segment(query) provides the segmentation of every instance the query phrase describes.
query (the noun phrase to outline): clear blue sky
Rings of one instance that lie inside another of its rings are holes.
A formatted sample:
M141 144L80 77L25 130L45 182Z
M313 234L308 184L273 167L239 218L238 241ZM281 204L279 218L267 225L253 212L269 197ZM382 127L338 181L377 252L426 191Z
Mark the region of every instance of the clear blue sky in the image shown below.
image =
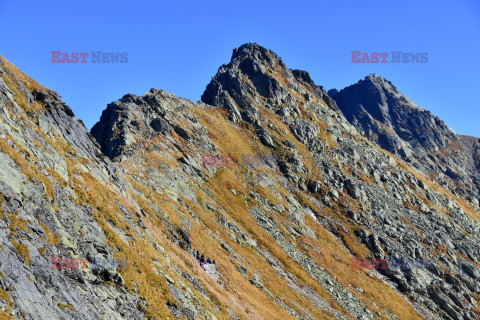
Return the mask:
M99 118L107 104L120 98L127 93L141 95L152 87L164 89L177 95L197 101L220 65L229 61L233 49L246 42L256 42L276 52L290 68L297 68L309 71L314 81L328 89L345 87L374 72L388 79L415 102L439 116L458 133L480 136L480 106L478 94L480 90L480 0L450 1L302 1L277 0L273 1L150 1L146 0L128 1L42 1L0 0L0 53L26 73L44 85L60 93L76 114L90 128ZM393 50L408 52L428 52L428 64L354 64L350 62L353 49L368 52L389 52ZM99 50L105 52L128 52L128 64L51 64L51 54L53 50L72 53Z

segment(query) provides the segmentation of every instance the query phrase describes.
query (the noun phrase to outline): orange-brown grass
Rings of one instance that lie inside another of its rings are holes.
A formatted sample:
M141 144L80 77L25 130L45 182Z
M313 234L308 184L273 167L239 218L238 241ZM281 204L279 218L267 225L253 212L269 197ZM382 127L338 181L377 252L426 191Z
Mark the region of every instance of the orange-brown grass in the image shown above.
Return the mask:
M322 244L318 243L314 240L309 238L302 238L304 243L309 243L312 248L321 248L320 253L314 249L307 252L314 260L319 265L323 267L332 274L336 275L338 280L345 286L352 285L364 289L364 295L360 298L368 305L368 301L375 301L379 308L401 316L406 319L413 319L418 316L410 304L384 283L377 279L373 280L362 270L352 270L352 261L349 254L342 249L336 242L334 238L319 224L307 215L308 225L314 230L319 240L325 240ZM354 235L355 227L348 224L345 216L330 208L326 208L326 212L330 215L334 216L337 221L344 222L344 226L351 230L349 233L341 233L342 241L356 257L365 257L370 253L364 246L360 244ZM303 205L309 207L318 214L320 211L310 202L308 198L299 193L297 195ZM379 283L381 283L381 290L378 290ZM373 311L377 310L369 306ZM339 270L345 270L340 273ZM321 215L326 214L322 212Z
M219 283L216 282L201 269L194 257L174 244L166 240L164 236L155 230L153 233L155 239L162 244L169 254L171 261L175 263L175 265L181 269L186 270L191 274L202 284L209 294L209 299L215 302L220 308L224 317L227 315L225 307L231 303L231 300L235 300L235 295L221 287ZM214 256L213 252L219 249L219 245L214 242L209 242L207 247L210 251L208 253ZM204 305L208 305L209 301L205 300L201 295L200 300ZM235 313L247 315L242 310L237 308ZM188 287L190 284L184 279L181 280L188 283ZM194 291L195 290L192 286L190 290ZM221 257L221 252L219 251L219 257Z
M126 287L133 291L136 285L139 295L147 299L146 313L148 318L169 317L170 315L165 303L169 300L174 301L169 291L165 278L153 271L151 263L156 257L156 253L149 243L136 237L136 235L130 235L135 239L127 245L119 238L113 230L108 230L109 225L105 222L100 224L106 233L108 242L111 246L118 248L121 253L117 253L116 258L128 258L128 269L120 271L125 282Z
M57 306L61 308L62 309L68 309L75 312L76 311L77 311L75 307L72 305L71 304L57 303Z
M143 162L144 161L146 166L150 166L152 168L157 168L159 169L167 165L171 168L176 168L178 167L178 163L176 160L170 159L157 152L147 152L143 158ZM175 159L176 158L180 156L175 153L171 155L173 155ZM174 152L170 150L168 150L172 153Z
M373 176L374 175L368 175L370 176L365 175L362 171L358 171L357 173L357 177L361 180L366 183L370 186L372 186L377 183L376 182Z
M30 232L27 227L28 223L24 218L18 218L15 214L11 214L7 213L6 216L10 219L10 223L9 228L11 231L12 236L16 238L18 237L17 230L18 229L26 233ZM18 214L18 211L14 213ZM4 211L2 209L0 212L1 215L1 211Z
M5 310L5 312L1 311L0 312L0 320L5 320L16 319L13 317L9 314L14 306L15 304L15 302L11 301L11 297L9 293L6 291L0 288L0 299L5 301L7 304Z
M101 206L97 205L94 214L96 218L106 235L107 239L107 243L110 247L118 249L120 253L117 253L117 257L126 258L130 261L133 261L126 270L122 270L121 273L125 281L126 287L133 291L134 284L138 286L138 290L141 296L147 299L147 304L146 313L148 318L156 318L169 317L170 313L166 307L165 303L167 299L173 299L173 297L168 295L168 289L164 278L154 272L151 267L151 261L157 256L150 244L141 239L135 234L128 234L134 239L128 245L119 237L106 221L106 219L117 222L116 224L126 230L125 226L122 221L115 212L107 209L107 206ZM110 198L104 198L101 200L105 201ZM95 191L99 191L97 187ZM117 197L117 200L122 200Z
M40 224L44 230L44 231L46 234L50 244L55 246L61 243L61 241L60 236L50 231L46 224L42 223L40 223Z
M464 199L458 197L454 195L450 192L441 186L432 181L427 179L421 175L415 170L409 166L400 159L392 155L402 169L411 173L418 179L424 182L429 188L438 192L443 196L451 199L456 201L459 206L463 210L472 218L480 222L480 216L476 214L475 209Z
M156 204L164 210L172 224L182 226L181 216L191 218L187 210L180 206L176 206L168 196L154 192L148 187L136 181L133 177L127 180L137 189L129 194L148 216L141 218L152 233L153 238L144 234L137 234L132 230L127 231L128 224L123 220L115 199L133 212L139 210L128 199L113 188L106 186L91 175L81 172L77 172L82 181L77 178L71 179L70 184L76 191L78 205L88 204L94 209L93 214L106 234L108 244L114 251L117 258L128 258L131 262L128 269L121 272L126 284L127 289L133 292L136 284L139 294L147 300L146 314L148 318L170 318L171 316L165 304L168 300L175 303L163 276L155 274L151 262L162 254L152 246L152 241L162 245L176 265L194 274L210 293L210 299L219 303L223 317L227 314L224 307L233 299L239 304L237 312L246 319L265 318L293 318L258 289L252 287L234 268L241 263L233 260L211 235L218 235L241 256L250 262L249 269L262 275L265 286L273 295L294 301L301 306L309 306L309 302L287 289L288 285L259 255L257 251L249 247L244 247L233 241L225 231L217 224L212 215L205 212L202 207L185 199L182 200L198 215L201 222L193 228L191 235L194 246L217 258L218 268L225 278L227 292L206 276L191 256L165 238L166 229L149 205ZM284 252L276 242L262 229L258 225L247 210L257 204L247 198L246 179L233 173L231 169L220 169L215 176L205 185L213 192L215 200L227 211L229 218L257 240L258 246L266 249L276 257L285 267L287 272L294 274L302 284L309 286L338 310L343 310L318 283ZM243 153L254 153L265 148L256 144L252 145L249 141L254 135L243 128L236 129L227 123L225 110L193 108L195 113L199 114L200 122L208 128L212 139L219 147L219 151L234 156L239 156ZM86 159L69 159L75 155L75 150L62 139L58 137L53 145L59 153L67 159L70 177L74 177L75 163L86 163ZM299 142L291 135L292 139L303 156L307 167L316 174L314 162L305 146ZM393 299L390 307L399 315L409 315L406 310L403 314L399 311L404 304L397 303L399 296L388 291L385 296ZM107 220L125 231L133 240L127 245L111 227ZM364 279L364 271L359 271L359 286L365 290L365 294L377 302L378 297L362 286L364 281L370 284L374 280ZM274 203L273 197L267 188L257 187L256 191ZM145 163L150 166L168 162L160 157L153 157ZM348 255L341 249L335 256L346 266ZM270 215L280 226L285 224L284 216ZM186 147L184 140L172 132L173 137L180 146ZM289 132L289 128L273 117L276 125ZM329 317L314 310L316 317L325 319ZM165 266L165 272L174 278L175 273ZM331 260L334 255L327 251L325 257ZM332 261L328 260L332 267L342 267ZM21 154L17 154L18 161L24 165ZM318 237L322 240L321 231L314 229ZM326 139L330 145L335 145L332 141L327 134ZM236 196L229 192L230 188L238 191ZM47 143L52 141L45 136L40 133ZM130 174L139 169L132 166ZM308 115L308 110L302 107L302 112ZM0 145L12 153L0 140ZM205 306L209 302L200 297ZM338 275L338 270L334 270L330 273ZM210 199L205 194L202 199ZM204 192L197 190L197 195ZM335 243L328 244L333 248ZM218 312L210 311L218 316ZM316 261L320 266L322 261ZM317 121L323 129L322 123ZM285 190L278 190L283 194Z
M0 312L0 320L15 320L15 318L9 314L5 312L1 311ZM8 306L7 306L6 310L8 313L10 309L11 310L12 309Z
M166 301L174 301L163 277L155 273L152 269L151 262L157 257L157 253L143 235L138 235L132 232L126 232L133 238L129 245L124 243L106 221L110 221L115 225L125 230L127 226L121 217L120 211L114 200L118 201L134 212L136 208L129 205L125 198L103 184L90 174L75 170L75 163L83 163L87 165L85 158L73 160L68 157L77 155L75 150L62 139L56 137L53 145L61 155L65 157L69 166L70 186L74 189L77 196L76 201L78 205L90 205L93 209L93 214L105 233L109 247L120 250L115 254L119 257L127 257L133 262L127 270L121 272L128 290L134 290L134 284L138 286L139 294L147 299L146 313L148 318L167 318L172 317L165 305ZM259 318L261 317L251 310L260 310L264 306L263 314L268 318L273 318L278 315L287 318L292 318L262 294L261 301L247 299L244 305L245 312L249 314L245 318ZM148 210L149 203L161 203L162 207L172 219L172 223L180 223L179 218L175 219L177 211L172 205L169 209L165 209L168 198L163 197L148 190L148 188L143 188L141 192L143 196L135 195L135 199L145 211L151 214ZM5 145L2 145L9 154L13 154L18 165L22 165L22 171L33 169L33 173L40 174L22 160L22 155ZM20 244L12 242L18 251L29 264L28 249ZM170 253L175 251L167 241L162 241L163 245L167 248ZM158 225L150 224L148 217L145 221L154 231L159 230ZM51 143L52 139L42 136L45 140ZM171 256L178 263L177 254ZM269 307L274 307L275 313L270 312ZM51 188L51 199L55 196L52 188ZM49 239L51 243L58 242L54 239ZM181 139L174 137L181 144ZM140 183L135 187L141 189ZM217 244L217 250L221 251L220 247ZM242 298L248 297L247 292ZM75 171L78 177L74 177ZM142 201L144 196L147 200ZM51 238L46 229L47 235Z
M32 261L30 257L30 252L28 248L24 245L12 239L10 239L10 240L12 244L28 266L29 265L33 262Z
M287 271L297 276L300 282L311 287L332 305L341 311L343 309L338 305L322 287L295 262L289 257L286 254L280 246L260 227L249 213L244 196L240 195L235 196L231 193L227 192L223 189L225 185L238 183L238 177L236 177L228 171L224 171L209 182L210 188L216 196L216 200L222 207L228 211L229 217L235 221L245 230L255 238L259 247L264 247L276 257L285 266ZM272 276L266 279L276 279L270 283L268 288L274 295L278 289L281 295L291 295L291 292L283 291L286 287L283 279L278 279L274 271ZM232 241L227 241L227 243L238 252L242 252L242 256L248 256L249 252L249 248L244 248ZM272 273L269 269L256 264L258 259L253 251L253 257L247 261L255 265L255 269L262 270L263 274ZM302 305L303 301L298 301L298 297L291 297L292 300ZM234 268L230 264L225 267Z
M94 209L93 214L105 233L109 247L120 250L115 254L119 258L128 258L129 261L133 261L127 270L122 270L121 273L125 281L126 288L131 291L135 291L135 284L140 295L146 299L147 305L145 311L149 319L167 318L172 317L166 306L166 301L175 301L173 297L170 293L164 277L154 272L151 266L152 260L158 256L154 248L139 235L135 234L132 229L128 228L126 223L121 217L120 211L115 201L119 202L129 210L136 213L137 209L124 195L119 194L114 188L105 185L99 181L89 173L78 172L83 181L79 181L76 177L71 181L71 185L75 189L77 196L76 202L80 205L88 204ZM106 221L107 220L111 222L125 231L133 239L128 245L119 237ZM147 213L149 209L149 204L145 203L143 208ZM73 165L72 160L68 159L69 166Z
M264 187L260 185L254 186L254 190L260 194L263 198L267 200L269 204L274 205L278 203L282 204L285 208L287 211L291 206L282 198L278 198L273 195L271 189ZM277 192L285 194L286 190L282 188L280 188L278 184L275 189Z
M231 292L242 293L236 300L240 299L251 305L255 303L255 309L262 310L275 310L279 307L271 303L271 300L267 299L258 289L252 288L250 284L236 271L233 264L227 262L230 260L228 254L220 247L219 243L209 241L210 235L204 231L209 230L218 234L224 239L228 239L228 235L226 234L224 229L217 224L201 211L197 211L205 227L200 230L194 229L193 241L196 248L208 248L206 255L216 257L218 269L224 274L228 275L228 280L225 287ZM246 248L238 247L236 243L227 240L230 246L234 247L244 257L252 256L248 261L258 259L252 249ZM276 313L263 315L268 317L279 317L278 309ZM252 298L251 296L253 292L259 292ZM251 310L248 318L253 317L252 310ZM188 204L194 206L194 203ZM281 313L285 312L282 309Z
M210 137L212 141L217 147L221 154L241 158L241 154L251 154L256 153L250 142L252 133L248 131L239 130L228 123L223 113L219 108L215 109L210 109L194 108L195 112L199 117L199 122L207 128Z
M386 284L377 278L371 278L367 275L369 271L356 269L353 268L352 257L340 246L329 232L322 226L310 217L305 220L315 233L318 239L306 238L302 238L299 240L312 248L308 253L315 263L321 266L331 274L336 276L336 278L344 287L349 288L350 286L362 288L364 293L360 294L354 290L350 291L359 297L372 311L385 310L396 315L401 319L418 319L419 315L409 303ZM367 302L374 301L378 308L375 308Z
M336 232L341 239L344 245L356 256L366 256L369 252L367 248L359 243L357 238L355 235L355 230L361 228L357 225L351 225L343 210L337 204L337 208L324 208L321 210L309 200L310 199L301 192L297 192L297 196L300 203L306 207L308 207L319 217L329 216L334 218L341 226ZM360 211L360 208L357 201L353 201L350 197L345 197L341 192L340 197L340 202L342 198L348 203L348 207L356 211ZM326 190L322 191L326 193Z
M302 157L302 161L307 168L311 169L310 174L318 179L321 179L322 174L315 162L312 155L308 150L308 148L295 137L291 131L289 126L282 122L280 116L276 114L269 110L265 110L266 115L271 123L281 130L288 133L286 134L279 134L277 131L269 132L274 136L280 141L287 139L293 143L295 147L299 153ZM318 138L322 140L328 141L327 135L324 130L320 129L318 134ZM317 120L316 124L322 128L321 122Z
M37 112L42 106L38 101L34 101L33 104L29 104L24 93L20 88L19 81L23 82L28 90L32 92L36 89L50 91L50 90L40 85L34 80L27 76L1 56L0 57L0 64L7 68L7 73L0 75L4 80L6 84L14 93L14 100L21 108L20 112L15 115L25 121L29 120L25 112L32 111ZM18 122L22 127L26 124ZM12 74L8 74L9 70Z
M29 164L22 153L13 147L8 143L6 139L0 137L0 150L7 155L21 168L22 172L25 176L31 180L36 178L44 184L46 190L45 191L46 196L51 200L53 197L55 192L54 188L53 183L50 179L40 172L36 166ZM31 154L22 147L17 143L16 147L21 150L23 149L25 153L23 154ZM13 138L10 139L14 142Z
M212 256L221 257L224 251L217 242L216 246L211 242L204 239L209 239L209 235L204 233L199 237L194 236L196 235L192 235L192 240L194 241L194 245L204 248L209 248L209 251ZM183 199L184 202L188 203L190 209L195 211L199 216L202 219L203 225L209 226L206 229L202 228L203 231L198 232L206 232L206 230L212 230L217 225L208 215L204 213L202 209L194 203L189 201L188 199ZM264 307L273 303L268 299L259 304L254 307L256 308L252 308L252 303L255 301L251 301L243 308L246 310L250 310L250 313L244 318L258 318L252 310L256 310L262 306ZM176 214L180 213L173 211L173 213L169 212L171 210L166 210L162 202L162 209L171 217ZM266 316L271 318L271 317L279 314L277 309L277 313L271 314L267 312ZM224 292L216 295L217 299L218 299L224 295ZM242 282L241 288L245 287L245 281L242 277L243 284ZM173 249L170 244L168 248L175 251L175 246ZM146 225L149 226L150 222L146 220ZM204 240L207 242L204 244L200 243ZM241 189L237 186L232 186L237 189ZM195 243L195 239L200 239L200 240ZM228 257L225 257L225 261L228 261ZM158 198L158 200L163 202L161 198ZM222 259L217 259L217 261L223 261ZM219 264L219 269L221 268L221 264ZM248 293L245 293L245 296L248 296ZM232 272L237 273L234 269ZM183 213L184 216L188 214ZM172 260L176 258L171 257ZM208 222L212 222L209 225ZM218 253L214 253L215 250ZM199 228L194 228L195 230ZM266 308L267 310L270 308ZM198 265L197 268L198 271Z
M170 242L165 240L165 238L161 232L159 232L158 224L153 221L155 219L146 219L145 222L146 226L151 230L156 240L164 246L167 251L170 255L171 260L176 262L176 265L185 269L192 271L192 266L194 266L193 270L195 275L204 275L197 278L205 285L204 280L208 279L211 282L207 282L206 288L210 288L210 286L217 287L218 292L218 284L212 284L212 280L205 276L203 271L201 272L199 272L199 268L197 263L193 263L192 258L189 254L182 250L178 247ZM177 213L171 206L170 210L163 205L170 201L159 196L156 196L157 203L161 206L164 211L171 217L179 214L178 210ZM214 300L222 300L225 292L221 292L214 295ZM196 206L195 211L200 211ZM189 203L192 207L195 203ZM228 301L224 301L226 306ZM187 202L189 200L185 199L183 200ZM187 215L184 212L183 215ZM204 304L207 304L206 300ZM212 292L211 290L208 291Z
M29 77L18 68L7 60L6 58L1 55L0 56L0 63L3 63L6 68L16 77L23 82L28 89L32 91L35 89L40 90L51 91L51 90L41 85L36 81Z

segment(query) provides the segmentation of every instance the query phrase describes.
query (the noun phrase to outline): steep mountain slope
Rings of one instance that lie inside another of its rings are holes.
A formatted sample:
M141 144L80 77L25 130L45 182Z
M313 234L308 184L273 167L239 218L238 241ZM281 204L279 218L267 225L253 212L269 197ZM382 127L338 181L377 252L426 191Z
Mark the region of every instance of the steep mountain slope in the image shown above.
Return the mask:
M349 122L355 126L360 133L384 149L399 156L453 192L473 201L478 201L480 189L480 175L478 159L475 155L477 143L474 138L463 137L454 133L444 122L426 110L422 109L401 93L392 83L377 75L373 74L368 76L363 80L340 91L334 89L329 92Z
M129 94L107 106L90 136L56 94L40 86L2 59L1 107L2 167L0 178L3 214L0 293L7 303L5 314L28 319L98 319L102 313L106 319L427 319L477 319L480 288L478 203L470 202L421 174L419 169L363 137L322 88L314 84L307 72L288 69L276 54L256 44L246 44L234 50L230 63L221 66L202 96L202 102L193 102L155 88L141 96ZM92 263L96 256L128 260L128 267L92 268L84 270L51 270L51 256L85 257ZM478 160L478 143L474 138L460 137L473 164ZM193 249L217 260L204 271L190 253ZM390 259L387 269L365 263L358 265L356 258ZM403 264L393 264L394 257L404 259ZM27 285L36 286L33 295Z
M452 292L444 277L443 269L446 263L453 278L460 277L457 286L467 280L468 291L476 291L474 279L463 272L464 268L475 268L473 261L478 253L478 242L475 235L467 239L463 233L475 234L479 226L466 212L476 217L475 209L446 190L426 180L406 164L369 144L339 114L335 104L322 89L314 84L305 71L290 71L274 53L254 44L248 44L234 50L231 62L221 67L201 98L204 102L219 107L215 108L181 99L154 89L142 97L128 96L110 105L92 131L107 154L120 157L122 167L128 167L132 176L143 168L152 188L182 190L182 194L188 194L186 187L179 187L180 175L158 174L154 168L161 167L161 171L170 170L176 158L186 180L195 178L203 191L196 191L197 199L208 199L207 212L221 210L223 216L211 225L227 219L247 232L248 239L257 240L256 250L280 253L279 248L264 247L277 245L327 291L346 312L361 317L370 317L353 297L357 297L369 309L369 300L375 302L374 310L384 317L396 314L400 318L419 318L418 314L386 286L352 269L351 255L377 257L392 256L413 259L426 258L430 263L429 270L417 269L389 270L382 272L414 301L422 303L435 313L447 318L449 314L474 318L471 308L476 309L476 304L457 306L455 302L463 300L463 286ZM226 167L200 166L204 153L239 158L246 154L268 154L278 158L278 166L254 167L243 165ZM458 253L450 252L442 263L437 259L443 249L438 247L443 238L450 243L458 242ZM236 257L244 257L243 264L255 261L234 244L227 242ZM195 248L197 242L204 243L208 236L196 234L194 225L191 238ZM338 278L334 287L324 280L329 274L318 274L322 269ZM169 166L151 161L167 152L176 154L164 160ZM328 249L329 238L328 231L336 242L335 250ZM297 317L309 317L295 308L289 311ZM263 232L276 241L259 242ZM449 228L450 232L440 232L442 239L433 235L442 228ZM222 116L224 108L233 124L228 124ZM283 210L292 204L296 205L284 217ZM428 315L428 311L415 304L419 313ZM221 250L215 254L223 257L218 261L228 261ZM196 214L205 210L201 204L195 209ZM278 294L273 288L267 286L267 292ZM111 154L109 150L123 150L117 154ZM346 293L338 284L351 291ZM157 175L162 179L156 180L151 175ZM278 201L283 207L276 209ZM229 223L220 226L228 229ZM453 265L448 259L456 259ZM352 287L361 287L360 292Z
M111 281L122 284L123 280L115 270L78 270L58 270L53 267L52 258L79 257L91 259L96 256L112 258L115 254L107 244L107 238L102 229L102 221L95 220L96 212L103 201L95 192L108 192L124 199L127 192L114 173L115 169L101 153L96 143L82 123L76 120L71 110L56 93L42 87L22 73L4 59L0 57L0 195L0 218L1 227L0 274L1 310L17 319L97 319L102 314L108 319L117 319L123 317L131 319L143 319L143 312L137 308L145 304L141 297L104 282ZM89 181L93 181L104 189L95 191Z

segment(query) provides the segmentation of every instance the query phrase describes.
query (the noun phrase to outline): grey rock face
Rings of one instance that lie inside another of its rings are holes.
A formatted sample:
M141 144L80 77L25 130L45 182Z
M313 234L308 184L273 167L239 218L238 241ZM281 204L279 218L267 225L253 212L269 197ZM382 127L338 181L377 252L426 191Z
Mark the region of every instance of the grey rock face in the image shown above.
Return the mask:
M300 84L306 84L311 90L303 94L315 96L321 99L326 99L327 105L333 109L338 110L335 104L322 88L316 86L306 71L288 69L282 60L273 52L253 43L248 43L234 50L231 61L219 68L217 74L208 85L202 96L202 101L209 105L225 107L230 113L231 120L238 121L242 119L251 123L255 123L256 105L266 103L280 114L286 114L299 111L295 109L295 98L290 95L285 84L279 83L284 80L289 86L299 90Z
M269 71L279 68L286 69L286 67L278 56L273 52L255 44L246 44L234 50L231 62L221 67L212 81L207 87L202 97L202 101L208 104L216 106L224 106L232 112L234 111L233 107L240 107L240 110L246 112L253 107L253 102L248 99L248 94L258 94L263 97L278 100L284 98L286 94L285 90L281 86L275 78L269 75Z
M384 149L397 155L429 175L451 190L461 194L465 197L478 199L480 189L478 163L478 144L475 139L458 135L441 120L426 110L420 108L403 94L389 81L377 75L373 74L355 84L345 88L339 91L335 89L329 91L329 95L334 99L346 119L363 135ZM454 187L447 187L452 182Z
M336 92L331 90L329 92L349 122L355 125L358 130L379 144L382 148L395 153L402 147L402 141L407 142L413 150L424 149L427 153L440 148L445 148L448 144L448 139L454 136L453 131L442 121L427 111L420 108L400 92L391 82L377 75L370 75L356 84Z
M115 167L103 157L95 141L82 123L76 120L72 111L61 99L59 95L40 87L28 89L0 57L0 108L1 112L0 137L2 144L0 155L0 242L2 249L0 253L0 287L10 298L1 310L17 319L97 319L100 314L111 319L127 318L132 319L142 319L145 313L137 307L144 305L143 299L122 289L123 280L116 270L85 270L78 267L57 268L52 259L102 257L113 260L113 252L106 244L106 238L100 225L91 218L91 209L87 204L78 205L73 187L74 177L67 159L88 159L82 166L100 181L108 181L121 191L124 186L116 180ZM114 281L120 286L116 288L110 280ZM59 147L62 140L66 149Z

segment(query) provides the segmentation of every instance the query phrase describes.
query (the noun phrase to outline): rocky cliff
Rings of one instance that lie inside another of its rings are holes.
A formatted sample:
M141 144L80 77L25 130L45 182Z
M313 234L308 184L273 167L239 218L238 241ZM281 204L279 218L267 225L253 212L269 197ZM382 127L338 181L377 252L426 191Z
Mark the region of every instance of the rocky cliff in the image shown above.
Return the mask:
M145 301L138 294L123 290L124 280L115 270L105 269L55 268L52 258L92 258L98 256L113 258L116 253L103 230L107 217L100 217L101 207L106 205L106 193L114 194L119 199L127 201L128 192L115 173L115 168L101 152L96 142L81 122L75 118L73 112L61 99L59 95L43 87L23 74L2 57L0 67L0 168L0 223L1 227L0 276L1 307L4 316L9 315L16 319L99 319L100 314L109 319L143 319Z
M329 92L349 122L356 127L357 131L382 148L400 157L430 178L437 181L454 193L472 201L478 201L480 186L480 179L476 149L477 139L458 135L441 120L430 112L419 107L403 94L389 81L377 75L373 74L353 85L339 91L334 89Z
M193 102L155 88L141 96L130 94L108 105L90 134L56 93L40 86L2 58L0 141L2 213L0 293L5 317L35 319L141 319L477 319L480 288L478 203L475 179L478 169L478 139L455 135L443 122L413 104L387 81L377 76L367 77L360 89L327 93L305 71L290 70L276 54L256 44L246 44L234 50L231 61L221 66L202 96L202 102ZM89 268L52 268L52 257L86 258ZM190 251L197 250L217 262L203 270ZM127 261L125 267L97 265L98 258ZM450 168L454 173L439 179L436 170ZM433 133L418 131L428 125ZM462 187L461 180L472 181Z

